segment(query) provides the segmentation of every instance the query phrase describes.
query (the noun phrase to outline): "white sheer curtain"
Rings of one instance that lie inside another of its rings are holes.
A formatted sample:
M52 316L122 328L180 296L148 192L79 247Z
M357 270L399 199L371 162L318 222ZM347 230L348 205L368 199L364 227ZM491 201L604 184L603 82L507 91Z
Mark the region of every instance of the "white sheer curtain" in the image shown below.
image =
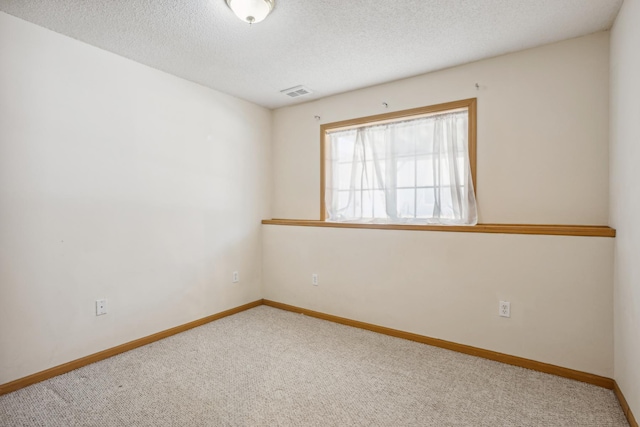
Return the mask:
M477 224L477 211L468 151L468 114L466 110L383 124L327 133L328 149L326 153L325 201L328 221L347 222L437 224L472 225Z

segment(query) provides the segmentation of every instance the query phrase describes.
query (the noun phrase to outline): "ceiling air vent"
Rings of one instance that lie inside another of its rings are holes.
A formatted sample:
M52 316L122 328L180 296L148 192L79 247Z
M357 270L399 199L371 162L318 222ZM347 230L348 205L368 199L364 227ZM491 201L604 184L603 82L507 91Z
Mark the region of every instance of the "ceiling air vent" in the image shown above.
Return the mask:
M297 86L287 89L283 90L280 92L290 97L295 98L305 96L312 93L312 92L309 88L299 85L301 86Z

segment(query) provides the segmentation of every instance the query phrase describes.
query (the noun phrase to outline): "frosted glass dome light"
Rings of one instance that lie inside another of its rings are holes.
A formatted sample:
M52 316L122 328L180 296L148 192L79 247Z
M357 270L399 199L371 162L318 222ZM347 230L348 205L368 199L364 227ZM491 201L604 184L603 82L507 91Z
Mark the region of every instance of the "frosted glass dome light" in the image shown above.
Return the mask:
M226 0L228 5L238 18L250 24L262 22L273 9L275 0Z

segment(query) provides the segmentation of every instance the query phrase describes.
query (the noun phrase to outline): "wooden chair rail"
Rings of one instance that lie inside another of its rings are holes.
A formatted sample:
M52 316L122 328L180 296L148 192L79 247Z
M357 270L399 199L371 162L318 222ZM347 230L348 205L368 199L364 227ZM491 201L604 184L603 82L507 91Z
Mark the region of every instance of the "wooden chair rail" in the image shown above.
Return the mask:
M397 224L350 223L331 222L316 220L278 219L263 220L262 224L271 225L346 228L392 230L430 231L451 232L486 233L515 234L540 235L584 236L595 237L616 237L616 230L607 226L583 225L552 225L530 224L479 224L471 226L429 225Z

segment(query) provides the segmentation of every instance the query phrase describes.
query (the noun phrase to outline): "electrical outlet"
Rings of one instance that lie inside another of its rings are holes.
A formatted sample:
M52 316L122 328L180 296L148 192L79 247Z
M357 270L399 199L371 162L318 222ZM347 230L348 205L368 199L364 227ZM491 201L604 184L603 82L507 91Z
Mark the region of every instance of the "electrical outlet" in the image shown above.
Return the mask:
M318 274L316 273L312 273L312 285L317 286L318 286L319 283L318 278Z
M234 283L238 283L239 281L239 273L238 271L234 271L232 275L232 282Z
M96 316L104 315L107 314L107 300L105 299L99 299L101 300L96 300Z
M499 304L499 316L509 318L510 316L510 302L504 301L500 301Z

